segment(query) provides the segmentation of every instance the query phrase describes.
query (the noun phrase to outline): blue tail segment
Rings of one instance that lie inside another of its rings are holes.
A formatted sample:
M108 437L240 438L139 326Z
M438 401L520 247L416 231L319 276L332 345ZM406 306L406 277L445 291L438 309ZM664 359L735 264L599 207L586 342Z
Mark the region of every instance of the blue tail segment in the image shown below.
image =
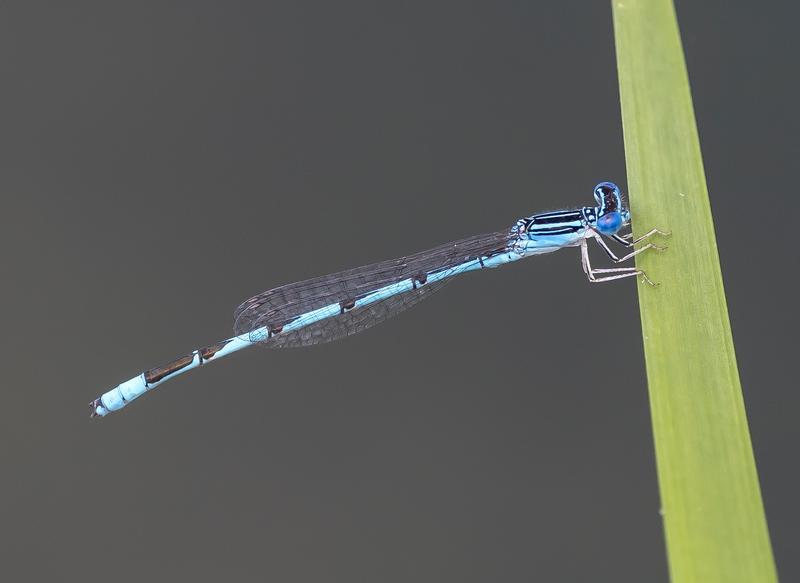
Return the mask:
M120 410L132 401L166 381L174 377L245 348L254 345L249 336L228 339L216 344L196 350L165 365L148 370L122 383L91 402L92 416L104 417L111 412Z

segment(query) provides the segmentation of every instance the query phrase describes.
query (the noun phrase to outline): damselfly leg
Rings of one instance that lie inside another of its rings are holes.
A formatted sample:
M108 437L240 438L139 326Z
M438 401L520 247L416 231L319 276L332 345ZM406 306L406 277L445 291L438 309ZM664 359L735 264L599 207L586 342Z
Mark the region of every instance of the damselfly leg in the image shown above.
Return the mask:
M646 245L627 254L622 257L618 257L608 246L600 234L596 233L592 236L597 243L614 263L624 262L649 249L653 249L658 251L662 251L666 250L666 246L661 246L651 243Z
M671 231L664 231L654 228L638 238L633 239L633 232L622 236L615 234L611 236L614 240L626 247L632 247L642 241L656 234L667 237L671 236Z
M654 287L658 285L649 278L644 271L635 267L619 268L593 268L590 261L586 239L583 239L580 244L581 252L582 267L590 282L595 283L611 281L631 277L641 276L644 282ZM613 275L602 275L598 278L597 274L615 274Z

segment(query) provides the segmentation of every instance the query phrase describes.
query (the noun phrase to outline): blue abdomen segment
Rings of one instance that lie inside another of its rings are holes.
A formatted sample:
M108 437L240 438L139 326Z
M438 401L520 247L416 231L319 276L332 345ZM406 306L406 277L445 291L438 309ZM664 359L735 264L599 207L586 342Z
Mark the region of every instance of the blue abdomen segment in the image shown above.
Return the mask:
M101 416L105 416L109 412L118 410L122 408L129 402L144 394L148 389L143 373L122 383L112 390L107 392L94 402L94 414Z
M154 388L167 380L239 350L254 345L249 337L245 335L228 339L213 345L195 350L190 354L174 360L168 364L150 369L122 383L113 389L105 393L89 405L93 408L93 416L104 416L111 412L119 410L146 392Z

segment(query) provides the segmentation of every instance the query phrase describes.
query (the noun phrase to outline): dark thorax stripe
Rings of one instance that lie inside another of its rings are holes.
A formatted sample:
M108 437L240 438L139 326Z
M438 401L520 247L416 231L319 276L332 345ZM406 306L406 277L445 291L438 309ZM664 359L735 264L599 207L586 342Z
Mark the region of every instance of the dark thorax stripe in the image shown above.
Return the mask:
M531 236L542 235L555 235L575 233L582 229L584 225L584 221L583 216L580 210L572 211L560 211L535 215L531 217L527 227L527 231Z
M533 236L540 235L540 236L549 235L569 234L579 232L583 226L580 223L576 225L567 225L542 228L529 228L528 233Z
M567 223L580 222L582 218L582 214L580 210L574 210L570 211L560 211L538 214L531 217L531 225L549 225L561 223Z

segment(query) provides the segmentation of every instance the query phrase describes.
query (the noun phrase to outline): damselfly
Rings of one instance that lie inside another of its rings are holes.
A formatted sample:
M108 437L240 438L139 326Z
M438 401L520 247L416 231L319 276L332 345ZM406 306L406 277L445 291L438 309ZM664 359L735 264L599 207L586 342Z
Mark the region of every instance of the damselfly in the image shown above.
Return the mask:
M623 201L620 189L614 183L602 182L593 189L596 206L542 213L518 220L510 229L451 242L424 252L279 287L259 294L242 303L235 312L235 336L213 345L198 349L163 366L150 369L112 389L90 403L93 416L104 416L123 407L141 395L171 378L247 347L261 344L271 347L307 346L335 340L364 330L414 305L442 287L456 275L484 268L493 268L533 255L552 252L565 247L580 247L582 266L590 282L605 282L624 278L640 276L645 284L656 285L637 267L593 268L590 263L587 242L593 239L614 263L624 262L648 249L664 250L651 242L634 249L636 244L655 235L669 235L657 229L652 229L637 239L619 232L630 222L630 214ZM610 249L603 237L612 239L630 251L620 258Z

